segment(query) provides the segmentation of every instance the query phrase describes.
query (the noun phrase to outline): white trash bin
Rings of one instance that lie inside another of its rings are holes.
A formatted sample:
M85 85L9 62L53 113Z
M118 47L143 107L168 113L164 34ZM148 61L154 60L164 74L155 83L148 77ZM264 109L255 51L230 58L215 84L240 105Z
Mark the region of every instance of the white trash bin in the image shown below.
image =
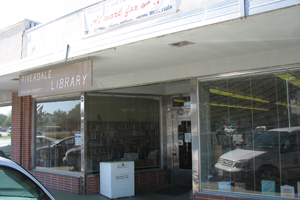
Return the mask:
M118 161L114 162L100 162L100 194L112 199L116 198L127 197L131 197L135 195L134 178L135 180L134 173L134 161Z

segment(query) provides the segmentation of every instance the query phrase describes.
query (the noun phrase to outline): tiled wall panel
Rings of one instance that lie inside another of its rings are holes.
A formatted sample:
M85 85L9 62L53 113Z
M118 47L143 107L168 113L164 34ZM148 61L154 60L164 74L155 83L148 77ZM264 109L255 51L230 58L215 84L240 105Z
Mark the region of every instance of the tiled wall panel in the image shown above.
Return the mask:
M81 181L80 177L76 177L58 174L47 173L45 172L29 171L46 187L52 189L63 191L76 194L81 194L80 181Z
M166 184L166 174L164 170L159 170L155 171L142 171L144 172L135 171L135 186L136 190L138 188L152 187L164 185ZM99 177L88 177L87 180L87 194L99 194L100 188L100 186Z

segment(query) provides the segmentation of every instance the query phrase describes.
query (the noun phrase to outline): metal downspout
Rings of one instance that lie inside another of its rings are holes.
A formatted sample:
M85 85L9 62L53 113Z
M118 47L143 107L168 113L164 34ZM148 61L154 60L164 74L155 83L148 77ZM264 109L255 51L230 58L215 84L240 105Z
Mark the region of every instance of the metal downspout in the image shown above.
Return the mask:
M240 18L246 18L246 0L239 0L239 6L240 4L239 8L240 14Z
M195 194L200 191L201 187L200 160L200 136L198 124L198 95L197 79L191 79L190 82L190 90L191 110L191 122L192 146L192 186L193 200L195 200L196 199Z
M86 93L81 93L80 104L80 119L81 145L81 182L80 180L81 186L81 192L83 195L87 194L87 161L86 163L87 155L87 132L87 128L86 126L87 122L86 111L85 113L86 107Z

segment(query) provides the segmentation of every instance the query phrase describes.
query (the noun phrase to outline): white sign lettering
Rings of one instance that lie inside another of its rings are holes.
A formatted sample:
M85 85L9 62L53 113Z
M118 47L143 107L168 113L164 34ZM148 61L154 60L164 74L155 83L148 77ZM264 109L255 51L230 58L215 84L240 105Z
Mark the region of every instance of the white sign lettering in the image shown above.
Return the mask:
M85 61L64 66L55 68L52 69L25 75L21 75L19 78L19 96L23 96L42 93L53 92L63 90L67 90L83 88L92 86L92 60L87 60L89 61Z

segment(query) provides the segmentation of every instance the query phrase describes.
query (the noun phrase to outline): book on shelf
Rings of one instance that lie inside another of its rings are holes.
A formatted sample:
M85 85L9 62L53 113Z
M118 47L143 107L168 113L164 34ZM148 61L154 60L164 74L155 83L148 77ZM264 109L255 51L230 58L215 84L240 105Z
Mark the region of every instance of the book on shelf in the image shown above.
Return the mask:
M246 183L243 183L235 182L235 191L238 192L245 192L246 187Z
M218 182L218 190L223 191L231 191L231 187L230 182L222 181L223 182Z
M281 186L281 195L282 197L286 197L295 198L295 191L293 186L285 185L283 186Z
M275 181L264 180L262 181L261 182L261 188L262 194L267 195L275 195Z

